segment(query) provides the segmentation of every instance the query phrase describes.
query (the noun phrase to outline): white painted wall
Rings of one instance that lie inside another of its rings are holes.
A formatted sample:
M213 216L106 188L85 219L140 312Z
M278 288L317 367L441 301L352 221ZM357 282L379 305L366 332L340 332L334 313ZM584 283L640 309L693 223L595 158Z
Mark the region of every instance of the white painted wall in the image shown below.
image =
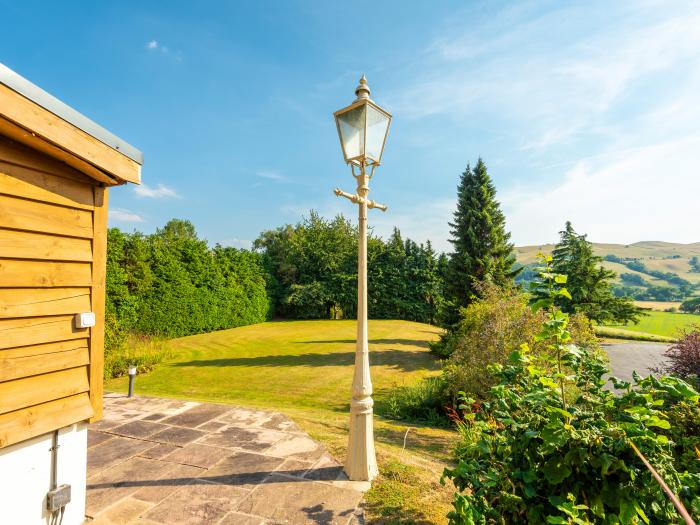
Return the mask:
M50 516L46 509L46 495L51 487L51 460L52 434L47 434L4 448L0 450L0 523L11 525L50 525ZM85 515L86 472L87 450L87 424L79 423L59 430L58 469L57 484L71 484L71 501L65 508L62 525L79 525L83 523Z

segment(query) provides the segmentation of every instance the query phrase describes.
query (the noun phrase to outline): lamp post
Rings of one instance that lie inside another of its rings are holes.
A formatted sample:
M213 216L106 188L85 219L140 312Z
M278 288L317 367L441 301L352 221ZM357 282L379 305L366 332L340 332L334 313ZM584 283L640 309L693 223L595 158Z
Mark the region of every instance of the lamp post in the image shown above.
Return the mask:
M335 195L344 197L357 204L359 209L358 238L358 269L357 334L354 373L353 377L348 452L344 469L351 481L370 481L378 474L373 433L373 405L368 350L367 309L367 209L377 208L385 212L387 207L367 198L369 190L369 182L380 162L392 116L369 99L370 91L364 74L355 91L357 98L352 104L334 113L344 159L350 166L357 183L356 194L350 194L336 188Z

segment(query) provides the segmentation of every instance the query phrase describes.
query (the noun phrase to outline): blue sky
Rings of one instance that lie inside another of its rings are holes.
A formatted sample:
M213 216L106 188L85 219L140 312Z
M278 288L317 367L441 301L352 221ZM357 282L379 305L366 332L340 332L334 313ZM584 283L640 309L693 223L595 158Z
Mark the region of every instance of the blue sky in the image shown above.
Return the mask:
M417 2L127 2L19 2L0 0L4 23L0 38L0 61L145 152L142 187L126 186L112 190L110 225L150 232L172 217L189 218L209 242L246 247L262 230L297 221L312 208L328 216L341 212L355 217L351 204L332 195L333 187L353 191L352 178L343 163L331 112L350 103L360 74L366 73L374 100L395 115L381 167L372 182L372 198L389 205L389 213L373 212L370 221L378 234L387 235L394 224L417 242L430 238L438 249L449 251L447 222L452 213L458 176L467 164L483 156L494 180L516 245L552 242L567 218L593 241L628 243L643 240L700 242L700 3L694 2Z

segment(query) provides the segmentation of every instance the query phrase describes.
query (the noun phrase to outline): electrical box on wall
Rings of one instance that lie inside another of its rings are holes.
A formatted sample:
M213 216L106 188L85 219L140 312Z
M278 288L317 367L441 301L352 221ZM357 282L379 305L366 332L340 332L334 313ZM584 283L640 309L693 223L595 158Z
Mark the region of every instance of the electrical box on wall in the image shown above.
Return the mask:
M68 484L63 484L48 492L46 500L47 500L47 508L50 512L54 512L66 506L71 500L71 486Z
M80 313L76 314L75 318L75 322L76 328L87 328L94 327L96 321L94 312L86 312L84 313Z

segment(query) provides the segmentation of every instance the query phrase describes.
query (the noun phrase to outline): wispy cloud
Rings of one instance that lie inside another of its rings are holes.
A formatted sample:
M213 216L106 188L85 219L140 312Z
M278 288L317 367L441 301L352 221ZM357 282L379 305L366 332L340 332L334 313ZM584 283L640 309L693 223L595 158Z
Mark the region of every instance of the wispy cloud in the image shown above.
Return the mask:
M144 218L136 213L130 211L126 209L114 208L108 211L108 217L110 221L122 222L139 223L144 222Z
M673 242L697 242L700 238L697 226L700 222L700 210L697 205L700 192L700 177L687 177L687 165L697 165L700 148L700 133L687 137L638 148L632 155L628 152L612 152L607 156L578 162L567 171L559 183L549 186L512 188L501 195L508 224L518 244L536 244L554 240L566 220L571 220L578 231L588 233L591 240L597 242L621 242L628 243L646 240L663 240Z
M138 197L158 199L165 198L175 198L179 197L175 190L163 184L159 184L154 188L144 184L139 186L135 186L133 191Z
M266 170L264 171L260 171L255 174L257 177L274 181L279 182L288 182L289 180L287 177L275 171L270 171Z
M183 62L183 52L179 49L172 49L164 45L159 41L154 39L147 42L144 46L148 53L154 56L160 56L163 58L175 63L179 63Z
M230 239L226 239L219 242L222 246L227 247L232 247L242 249L250 249L252 246L252 241L245 239L232 238Z
M169 54L169 48L161 44L161 43L154 39L147 42L146 49L151 52L156 52L156 51L160 52L164 54Z
M520 135L523 149L544 151L568 140L574 135L605 134L611 126L606 117L617 109L626 97L642 95L650 75L680 67L692 71L698 64L697 50L700 46L700 9L690 3L685 10L633 9L619 9L610 23L589 34L571 22L580 18L581 6L561 4L557 8L541 13L507 8L478 26L482 28L464 33L462 25L435 40L427 49L423 73L397 93L397 113L414 118L440 114L456 119L491 112L504 118L503 125ZM541 35L551 34L551 45L543 46Z
M697 125L700 117L700 3L662 3L651 1L608 4L604 18L591 4L552 4L545 10L538 1L507 8L482 19L473 11L446 23L420 59L420 75L409 68L402 74L411 79L393 93L395 118L441 122L441 128L475 145L466 160L480 153L476 148L488 144L508 159L503 169L487 157L516 244L538 244L554 240L567 218L594 241L621 242L655 239L696 243L700 238L699 176L700 142ZM415 237L421 230L443 247L448 228L439 221L418 224L410 217L397 216L397 224ZM464 32L464 19L476 20L470 31Z

